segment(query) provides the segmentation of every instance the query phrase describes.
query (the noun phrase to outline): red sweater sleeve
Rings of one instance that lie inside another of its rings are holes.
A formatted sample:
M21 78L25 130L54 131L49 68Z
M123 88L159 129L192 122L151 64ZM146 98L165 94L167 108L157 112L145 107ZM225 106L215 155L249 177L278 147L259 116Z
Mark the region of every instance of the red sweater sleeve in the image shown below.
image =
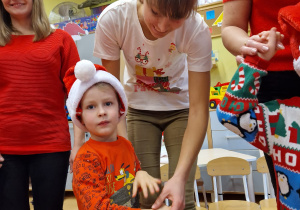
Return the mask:
M69 68L75 65L80 59L76 45L74 41L70 35L67 32L63 31L58 31L63 34L61 35L64 37L63 40L63 49L61 50L62 62L61 73L60 77L62 81L63 79L65 74L68 69ZM57 30L59 30L58 28Z

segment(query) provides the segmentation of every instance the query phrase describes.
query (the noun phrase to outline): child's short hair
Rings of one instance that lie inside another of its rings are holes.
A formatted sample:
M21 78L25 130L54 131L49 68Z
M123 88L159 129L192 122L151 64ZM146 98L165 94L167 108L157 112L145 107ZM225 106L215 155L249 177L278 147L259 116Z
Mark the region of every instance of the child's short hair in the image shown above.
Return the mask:
M104 67L96 64L95 65L90 61L86 60L78 61L75 66L68 69L63 80L67 89L68 97L66 104L71 118L74 124L78 127L84 131L87 131L85 127L81 123L80 115L81 113L80 103L83 96L86 91L90 88L96 84L101 83L105 83L111 85L115 91L118 99L120 110L120 114L126 114L127 110L127 100L124 89L122 85L118 79L111 74L107 72Z
M118 93L112 85L106 82L99 82L97 83L96 83L93 85L87 90L86 91L86 92L93 87L95 87L95 86L100 88L105 87L111 87L114 91L115 92L118 104L118 105L121 111L122 106L121 108L121 99ZM80 101L79 106L81 109L81 105L82 101Z
M170 18L175 19L180 19L189 17L192 14L197 11L198 0L183 0L185 1L179 0L140 0L141 2L146 1L147 1L147 3L150 7L153 6L158 9L161 14Z

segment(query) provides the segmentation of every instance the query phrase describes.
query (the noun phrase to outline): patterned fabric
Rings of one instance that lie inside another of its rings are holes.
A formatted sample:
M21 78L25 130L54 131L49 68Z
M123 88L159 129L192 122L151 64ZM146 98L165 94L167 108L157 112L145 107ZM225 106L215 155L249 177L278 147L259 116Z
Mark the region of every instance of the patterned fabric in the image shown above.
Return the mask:
M256 147L267 153L272 157L277 177L277 200L278 210L292 210L300 209L300 97L294 97L290 99L282 100L276 100L265 103L258 103L256 95L261 84L261 78L268 73L264 70L268 63L257 57L247 57L244 63L241 64L235 74L221 103L217 108L217 115L220 122L227 128L243 138Z
M100 210L113 209L118 210L133 209L129 207L138 207L138 199L132 199L132 185L137 171L140 170L140 164L136 156L133 148L130 142L119 135L118 140L114 142L99 142L91 139L82 146L78 152L74 161L73 168L73 189L75 197L76 197L79 210Z

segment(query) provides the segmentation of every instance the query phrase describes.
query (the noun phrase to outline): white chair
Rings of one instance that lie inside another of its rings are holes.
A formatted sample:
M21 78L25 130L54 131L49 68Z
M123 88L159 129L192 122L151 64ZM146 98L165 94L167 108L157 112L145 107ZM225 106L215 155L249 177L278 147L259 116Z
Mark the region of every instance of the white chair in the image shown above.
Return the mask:
M249 162L243 159L234 157L222 157L209 161L207 165L207 171L209 175L213 177L213 182L215 202L209 204L209 210L260 210L259 205L253 202L250 202L248 191L247 181L247 177L250 173L250 167ZM245 194L246 201L240 200L232 200L218 201L217 177L226 176L235 176L239 175L243 177L244 190Z
M261 210L277 210L277 205L276 200L275 198L271 196L271 190L270 182L268 178L269 172L268 167L266 162L265 157L261 157L256 160L257 167L257 171L262 174L263 178L264 190L264 200L262 200L259 202L261 207Z

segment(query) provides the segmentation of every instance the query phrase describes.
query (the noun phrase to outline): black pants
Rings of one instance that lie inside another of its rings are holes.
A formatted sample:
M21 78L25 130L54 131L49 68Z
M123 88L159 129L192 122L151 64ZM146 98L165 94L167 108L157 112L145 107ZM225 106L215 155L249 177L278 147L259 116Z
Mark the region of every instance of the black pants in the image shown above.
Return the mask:
M70 151L65 152L51 153L31 155L8 155L2 154L4 159L3 165L0 169L0 210L29 210L29 176L32 184L32 192L34 203L34 210L62 210L63 206L64 195L68 169Z

